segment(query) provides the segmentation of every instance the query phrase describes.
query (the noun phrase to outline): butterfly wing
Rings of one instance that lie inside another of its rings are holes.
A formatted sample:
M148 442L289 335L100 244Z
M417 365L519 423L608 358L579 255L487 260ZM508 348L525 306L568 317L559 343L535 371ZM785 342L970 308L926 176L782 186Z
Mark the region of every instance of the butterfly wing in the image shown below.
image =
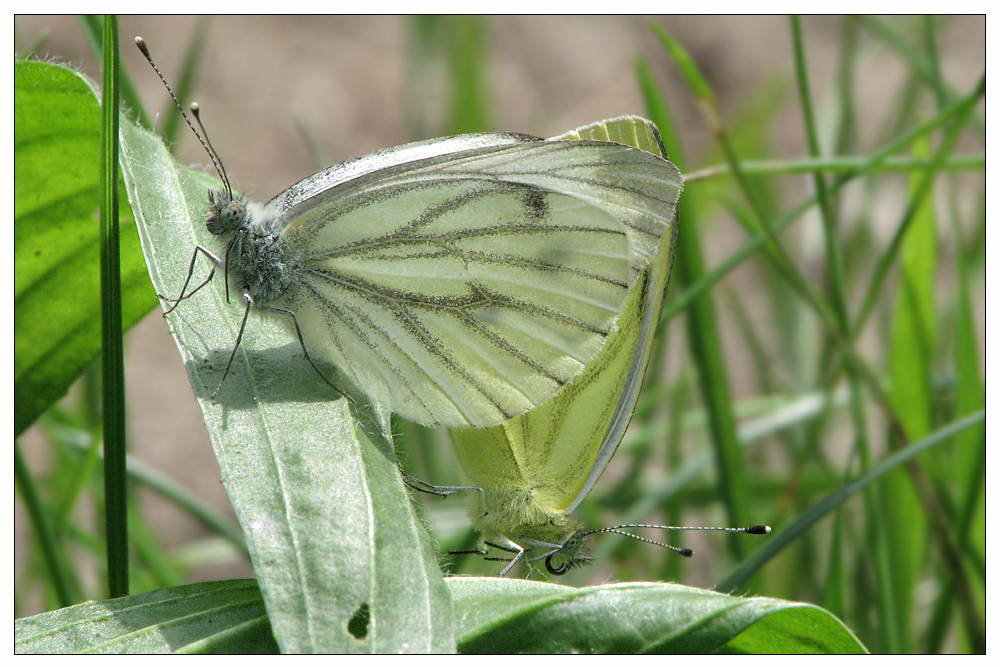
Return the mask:
M671 227L681 180L674 166L647 153L615 144L588 141L546 142L517 135L472 135L446 147L417 144L409 162L398 153L380 154L347 164L346 171L363 174L339 182L325 171L306 181L299 197L284 194L279 204L289 222L281 237L288 256L299 262L300 283L276 304L295 312L308 348L327 358L376 402L409 419L434 426L488 426L519 415L551 398L595 356L614 327L631 287L657 250L661 236ZM471 149L453 150L464 142L479 141Z
M387 148L337 164L313 174L280 193L268 203L287 219L294 218L297 210L309 210L349 191L366 187L374 179L383 178L409 170L421 164L427 165L432 159L451 156L458 153L538 141L537 137L520 133L499 132L460 135L433 139ZM335 187L337 195L331 194Z
M672 226L662 240L652 263L642 271L632 289L617 323L617 329L593 361L550 402L502 425L483 429L451 429L454 452L469 484L484 490L470 514L485 539L501 542L500 536L527 547L534 541L561 544L577 529L570 515L595 484L619 445L632 415L652 348L671 265L675 232ZM665 156L656 128L646 119L628 117L599 122L556 139L600 138L625 142ZM561 556L574 562L579 544Z
M559 503L571 498L564 511L572 512L590 492L619 446L632 417L652 351L654 339L672 266L677 227L673 225L667 238L660 245L646 272L637 283L619 321L619 332L576 383L578 399L567 399L565 403L572 404L577 414L567 416L564 425L579 424L585 433L549 434L551 441L563 443L561 448L553 444L550 450L553 456L569 463L553 466L561 476ZM625 116L590 124L560 136L553 140L592 139L608 140L636 147L666 159L667 153L658 129L652 121L634 116ZM586 477L581 479L574 450L585 449L591 463ZM612 409L599 417L592 411L581 411L579 406L608 404ZM538 428L544 428L540 422L556 415L529 414L524 416ZM581 447L582 442L589 442L589 447Z

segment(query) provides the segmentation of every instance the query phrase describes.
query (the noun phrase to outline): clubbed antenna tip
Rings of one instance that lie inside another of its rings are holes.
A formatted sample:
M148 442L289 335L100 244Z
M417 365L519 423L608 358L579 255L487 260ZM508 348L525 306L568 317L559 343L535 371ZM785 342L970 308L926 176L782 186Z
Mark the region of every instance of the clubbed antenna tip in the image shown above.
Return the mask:
M218 156L207 137L207 133L201 121L196 104L192 104L191 109L197 120L201 129L201 133L194 127L167 81L154 62L143 37L138 36L134 39L136 44L160 79L186 123L208 154L225 186L227 192L232 199L232 188L226 172Z

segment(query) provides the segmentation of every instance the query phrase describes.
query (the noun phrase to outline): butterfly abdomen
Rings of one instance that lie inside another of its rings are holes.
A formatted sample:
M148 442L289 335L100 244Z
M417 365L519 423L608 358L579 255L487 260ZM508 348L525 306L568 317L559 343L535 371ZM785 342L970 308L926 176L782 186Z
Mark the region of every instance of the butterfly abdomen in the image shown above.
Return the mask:
M481 530L485 533L499 534L518 543L520 539L545 542L560 543L577 528L577 523L569 514L553 509L547 502L541 502L537 490L528 485L509 480L508 483L494 487L488 487L484 489L486 505L490 510L482 514L478 522Z

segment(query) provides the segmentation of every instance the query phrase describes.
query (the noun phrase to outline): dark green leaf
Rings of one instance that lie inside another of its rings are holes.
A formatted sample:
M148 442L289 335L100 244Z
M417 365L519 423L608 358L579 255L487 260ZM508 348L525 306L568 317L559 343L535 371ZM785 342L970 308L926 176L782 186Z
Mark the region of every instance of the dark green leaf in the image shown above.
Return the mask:
M50 63L15 60L15 319L15 437L31 425L44 410L61 397L101 350L98 196L100 110L94 87L71 69ZM143 317L155 304L141 255L138 238L127 204L121 203L121 260L123 321L126 329Z

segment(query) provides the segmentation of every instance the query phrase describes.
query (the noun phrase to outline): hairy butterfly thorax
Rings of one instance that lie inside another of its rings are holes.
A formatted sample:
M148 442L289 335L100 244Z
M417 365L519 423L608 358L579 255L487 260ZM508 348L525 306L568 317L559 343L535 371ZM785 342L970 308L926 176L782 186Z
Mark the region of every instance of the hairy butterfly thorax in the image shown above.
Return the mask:
M281 298L289 288L298 282L298 267L300 263L289 248L281 243L281 224L278 217L269 211L268 207L247 201L245 195L234 197L224 190L209 190L209 212L205 221L208 231L219 238L225 249L222 261L228 285L253 303L273 302Z

